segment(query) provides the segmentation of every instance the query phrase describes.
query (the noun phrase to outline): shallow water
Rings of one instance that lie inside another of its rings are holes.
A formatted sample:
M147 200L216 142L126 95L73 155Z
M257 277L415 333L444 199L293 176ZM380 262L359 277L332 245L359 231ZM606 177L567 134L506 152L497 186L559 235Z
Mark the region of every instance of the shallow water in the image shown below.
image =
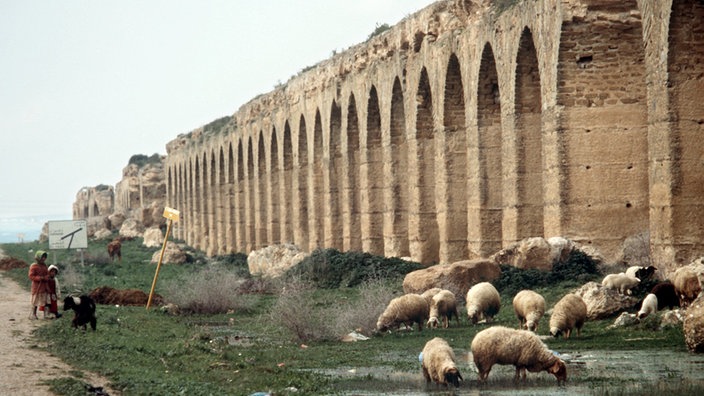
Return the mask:
M655 350L641 351L610 351L596 350L583 353L576 352L562 354L568 369L567 385L558 387L554 376L546 373L528 373L526 383L513 383L514 366L493 366L487 384L478 385L476 372L469 352L458 356L458 365L465 380L457 390L445 389L434 384L426 385L419 365L416 372L396 371L389 368L345 368L334 370L324 370L326 374L335 375L347 379L346 384L349 388L340 391L344 395L435 395L444 394L467 395L562 395L589 394L644 394L659 395L704 394L704 356L687 353Z

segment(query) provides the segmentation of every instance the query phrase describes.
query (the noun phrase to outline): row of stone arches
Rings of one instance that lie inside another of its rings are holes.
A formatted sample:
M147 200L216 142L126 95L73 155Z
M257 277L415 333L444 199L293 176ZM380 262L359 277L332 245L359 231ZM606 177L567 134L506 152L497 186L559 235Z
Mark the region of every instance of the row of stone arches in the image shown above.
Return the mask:
M702 38L696 26L704 15L700 2L683 0L658 6L635 0L620 2L611 9L594 6L578 18L542 12L553 3L547 0L515 10L528 15L519 34L506 37L487 32L484 43L476 47L461 33L445 42L461 43L433 49L430 43L398 71L397 64L382 65L383 72L354 78L309 100L298 98L270 109L265 117L248 120L239 114L237 131L168 156L168 202L187 211L176 235L212 254L249 250L274 243L292 242L308 249L326 247L413 258L426 263L489 255L507 244L531 236L564 235L615 250L625 237L653 228L653 208L670 204L653 198L650 187L658 183L652 169L664 154L658 151L653 105L660 93L646 89L664 78L668 83L666 113L704 119L701 105L681 100L692 96L681 88L702 72ZM674 147L680 157L675 176L688 183L676 184L684 206L691 206L690 198L698 189L701 142ZM695 142L702 128L683 128L681 119L671 129L689 142ZM658 47L671 50L667 65L658 63L650 49ZM665 19L666 36L653 31ZM674 193L675 181L665 180ZM692 56L682 56L686 47Z

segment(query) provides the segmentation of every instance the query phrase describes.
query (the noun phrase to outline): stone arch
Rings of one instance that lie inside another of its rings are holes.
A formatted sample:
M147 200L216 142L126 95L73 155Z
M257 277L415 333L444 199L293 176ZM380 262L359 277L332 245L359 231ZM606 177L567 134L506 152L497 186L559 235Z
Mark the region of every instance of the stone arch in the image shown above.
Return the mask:
M323 231L324 229L324 211L325 205L324 196L324 179L323 172L325 167L324 163L323 154L324 149L323 144L323 136L321 116L320 111L316 108L313 131L313 145L312 158L310 162L310 193L309 206L310 210L309 231L309 244L311 250L323 247L324 243Z
M255 202L255 206L257 214L256 221L256 244L255 248L260 248L266 245L268 241L267 228L269 223L268 218L269 186L266 159L266 152L263 132L260 129L257 147L257 158L256 183L258 192L257 196L258 198Z
M206 181L207 189L205 192L207 209L206 213L207 219L207 232L208 242L206 246L206 252L210 255L217 253L219 244L215 213L218 208L216 207L217 197L220 195L217 189L217 173L218 169L216 155L213 149L208 154L209 158L208 177Z
M222 146L218 146L218 167L216 187L216 209L214 218L217 224L217 234L218 247L215 251L219 254L225 254L227 250L227 243L226 216L229 211L227 208L227 194L226 171L226 165L224 151Z
M235 203L236 209L237 249L243 252L246 248L247 235L246 228L246 207L247 202L246 195L246 188L244 150L242 140L238 139L237 146L237 159Z
M452 262L468 258L468 222L468 166L467 157L468 153L467 130L465 115L465 97L461 70L459 60L455 54L451 54L447 66L444 88L444 95L443 126L445 130L444 167L446 173L447 187L445 194L447 202L446 215L446 247L442 259L447 262Z
M298 203L298 209L293 212L297 218L296 225L294 231L298 233L295 238L297 243L301 248L306 249L309 247L308 210L308 188L309 184L308 169L308 143L305 118L302 114L299 121L298 140L297 150L298 158L298 163L296 167L298 174L297 180L298 184L298 198L294 201Z
M359 251L362 249L361 234L361 194L359 190L358 184L360 180L360 161L359 157L360 153L360 141L359 118L354 95L350 94L349 102L347 110L346 129L346 144L347 150L345 154L347 161L347 181L345 193L349 203L347 207L349 222L349 230L346 234L347 243L345 247L348 250L355 250Z
M235 197L235 157L233 151L233 146L231 142L228 142L228 158L227 163L228 167L227 178L227 191L226 196L227 220L226 224L227 232L227 242L228 250L232 252L237 252L237 235L236 237L237 229L236 224L238 220L236 211L237 207Z
M362 149L366 157L366 161L360 164L363 170L364 181L361 185L366 185L366 192L363 196L367 196L366 208L363 212L362 222L362 242L364 250L373 254L384 255L383 226L383 188L384 178L381 172L383 168L383 153L381 135L381 116L377 88L373 85L370 90L367 105L367 125L366 147Z
M387 169L385 177L389 184L388 191L390 195L385 201L391 202L390 208L387 208L387 215L391 219L387 222L391 227L390 232L384 232L387 236L384 244L387 256L393 255L403 257L410 256L409 239L409 180L408 176L409 164L409 150L404 103L404 97L400 79L396 76L392 89L390 123L390 154L391 162L387 164Z
M541 120L542 110L541 85L537 53L532 33L527 26L522 32L518 47L515 87L515 110L516 118L515 127L518 144L517 184L518 206L517 236L519 240L524 238L544 235L544 216L543 212L544 202L543 187L542 124Z
M416 180L411 181L416 185L412 187L418 192L415 217L418 236L411 235L411 250L412 256L425 264L435 263L439 261L439 227L436 214L435 161L435 152L433 106L433 100L427 68L423 67L420 73L419 83L416 98L416 132L415 139L416 149L414 161L418 170Z
M480 255L486 257L500 250L502 246L503 195L502 172L502 137L500 96L497 71L494 54L491 45L487 42L482 52L481 62L479 72L478 99L478 110L477 115L479 139L480 189L480 226L483 242L480 251Z
M196 249L201 249L200 241L200 237L202 234L201 230L202 198L199 194L202 192L200 171L200 158L196 153L192 179L193 187L191 200L192 202L192 209L193 213L192 218L194 219L190 242Z
M270 219L271 236L269 242L272 243L281 243L281 234L280 211L281 175L282 173L279 166L279 156L277 132L275 127L272 127L271 142L269 153L270 157L270 179L269 183L271 192L270 197Z
M287 120L284 127L283 150L283 193L281 219L282 227L281 238L283 242L294 243L293 220L292 216L294 212L294 185L293 180L294 176L294 160L291 128Z
M341 205L345 174L343 166L342 137L342 113L341 108L334 100L331 105L330 114L330 156L328 168L330 184L329 195L330 195L329 202L330 211L329 215L330 221L330 228L328 234L329 241L328 246L339 250L343 250L343 232L342 207Z
M558 61L557 102L562 108L561 120L569 127L569 133L564 134L565 170L563 235L585 244L597 243L603 254L614 257L626 237L640 233L649 228L649 205L647 99L642 25L639 14L631 13L628 18L613 18L613 14L622 15L623 10L638 9L636 0L623 0L615 10L595 6L587 8L585 17L562 22ZM602 19L610 21L595 28L594 22Z
M255 202L257 198L256 193L256 179L254 153L252 137L250 136L247 142L246 175L246 202L245 206L246 214L246 234L247 252L255 249L257 245L256 220L257 215Z
M671 204L672 216L671 223L676 226L674 230L675 249L677 253L673 259L679 265L686 264L699 257L695 252L701 252L704 247L704 210L702 210L701 187L704 183L704 122L704 101L701 96L704 91L704 38L702 32L702 21L704 21L704 3L695 1L673 0L669 23L667 71L668 76L667 93L670 106L672 142L672 200Z

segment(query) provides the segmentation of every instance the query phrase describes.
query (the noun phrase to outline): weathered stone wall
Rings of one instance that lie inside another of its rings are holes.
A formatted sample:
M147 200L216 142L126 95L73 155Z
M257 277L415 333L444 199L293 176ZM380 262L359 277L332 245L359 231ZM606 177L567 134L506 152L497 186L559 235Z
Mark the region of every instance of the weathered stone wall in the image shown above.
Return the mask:
M488 1L442 0L401 21L394 28L323 62L241 107L233 116L168 142L166 163L167 203L183 213L174 235L211 254L253 250L273 243L292 242L308 250L320 247L367 251L388 256L409 256L424 263L447 262L488 255L523 238L562 236L599 249L607 259L616 260L625 238L649 232L652 259L656 266L674 268L704 253L704 213L701 201L704 173L704 100L704 4L697 0L518 0L508 7Z

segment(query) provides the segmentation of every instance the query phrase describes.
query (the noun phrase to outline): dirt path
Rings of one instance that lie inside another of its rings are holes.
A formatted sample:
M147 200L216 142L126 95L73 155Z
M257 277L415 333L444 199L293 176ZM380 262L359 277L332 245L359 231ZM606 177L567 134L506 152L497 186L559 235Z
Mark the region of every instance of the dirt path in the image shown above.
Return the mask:
M60 378L69 376L69 370L77 370L42 349L32 348L38 344L33 340L31 332L36 328L48 322L40 319L32 321L28 319L30 307L29 300L29 293L8 277L0 269L0 395L50 396L55 394L49 391L49 386L41 384L50 379ZM107 386L108 380L93 373L83 372L82 381L87 382L94 386L101 386L112 396L120 394ZM67 319L65 324L70 325Z

